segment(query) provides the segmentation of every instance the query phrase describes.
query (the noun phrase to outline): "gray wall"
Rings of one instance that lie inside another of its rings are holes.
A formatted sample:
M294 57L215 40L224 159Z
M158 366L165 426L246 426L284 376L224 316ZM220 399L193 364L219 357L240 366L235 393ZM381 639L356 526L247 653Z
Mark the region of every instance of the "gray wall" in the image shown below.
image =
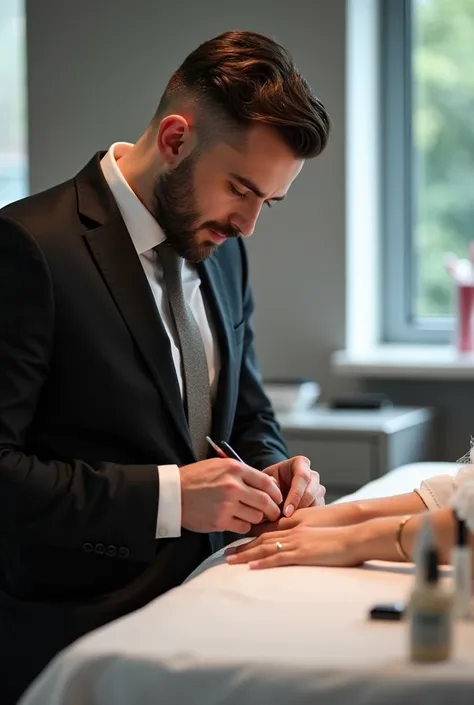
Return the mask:
M345 185L344 156L345 106L345 0L239 0L238 4L219 0L183 0L177 4L155 0L83 0L76 2L61 0L27 0L30 168L32 191L40 190L70 176L86 162L95 150L105 148L116 139L134 141L146 126L170 74L198 43L227 29L251 29L273 36L293 53L299 67L332 113L333 133L329 148L320 158L306 165L285 203L265 213L249 246L257 310L256 319L257 343L264 375L315 376L322 384L324 398L356 386L355 382L340 379L329 372L330 351L344 346L345 316ZM453 459L465 452L474 412L468 398L472 390L467 385L406 383L385 385L372 383L369 387L389 391L399 403L438 405L442 412L437 454L442 458Z

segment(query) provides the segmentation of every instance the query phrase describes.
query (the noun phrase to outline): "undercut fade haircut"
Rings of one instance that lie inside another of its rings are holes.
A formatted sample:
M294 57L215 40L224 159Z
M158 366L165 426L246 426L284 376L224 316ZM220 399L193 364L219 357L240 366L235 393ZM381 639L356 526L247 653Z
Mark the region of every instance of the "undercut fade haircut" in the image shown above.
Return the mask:
M248 128L255 124L263 124L274 128L297 158L306 159L318 156L326 146L330 130L330 118L323 104L314 94L305 78L299 73L289 52L272 39L257 33L244 31L230 31L222 34L202 44L190 54L172 76L164 92L152 122L152 127L157 127L163 118L176 107L188 103L195 107L196 121L195 127L201 150L220 140L231 141L244 137Z

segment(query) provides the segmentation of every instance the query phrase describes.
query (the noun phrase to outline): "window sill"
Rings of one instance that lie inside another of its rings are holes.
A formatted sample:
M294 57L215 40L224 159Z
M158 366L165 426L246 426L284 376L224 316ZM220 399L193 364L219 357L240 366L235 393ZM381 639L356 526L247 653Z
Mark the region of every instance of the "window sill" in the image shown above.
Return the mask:
M379 378L401 378L449 380L461 380L474 379L474 354L460 354L453 347L446 345L407 345L385 344L360 352L353 352L349 350L342 350L334 352L331 358L331 366L338 375L350 377Z

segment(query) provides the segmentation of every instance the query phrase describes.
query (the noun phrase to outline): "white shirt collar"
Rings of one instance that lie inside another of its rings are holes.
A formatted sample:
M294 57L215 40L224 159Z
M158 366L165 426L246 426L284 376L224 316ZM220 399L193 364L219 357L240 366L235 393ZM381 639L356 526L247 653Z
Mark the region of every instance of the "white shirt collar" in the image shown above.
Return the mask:
M135 194L125 179L117 163L127 150L131 148L132 144L124 142L113 143L100 162L103 173L115 199L136 250L138 256L158 245L167 238L155 219Z

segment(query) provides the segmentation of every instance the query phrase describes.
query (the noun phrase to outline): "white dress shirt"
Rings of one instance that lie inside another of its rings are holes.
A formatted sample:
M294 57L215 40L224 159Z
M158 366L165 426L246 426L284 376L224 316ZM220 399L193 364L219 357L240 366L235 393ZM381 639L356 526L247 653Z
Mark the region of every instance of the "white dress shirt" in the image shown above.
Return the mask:
M181 354L176 330L172 320L163 279L163 273L157 254L153 249L167 238L155 219L131 189L121 172L119 166L120 157L133 146L129 143L117 142L112 145L101 161L101 168L114 197L138 255L156 304L157 309L170 340L172 356L181 393L183 396L183 382L181 368ZM196 267L184 260L182 275L185 298L192 311L202 335L208 365L211 399L215 400L220 362L217 340L208 307L202 295L200 278ZM181 536L181 489L179 471L177 465L158 465L160 491L157 518L156 537L160 538Z

